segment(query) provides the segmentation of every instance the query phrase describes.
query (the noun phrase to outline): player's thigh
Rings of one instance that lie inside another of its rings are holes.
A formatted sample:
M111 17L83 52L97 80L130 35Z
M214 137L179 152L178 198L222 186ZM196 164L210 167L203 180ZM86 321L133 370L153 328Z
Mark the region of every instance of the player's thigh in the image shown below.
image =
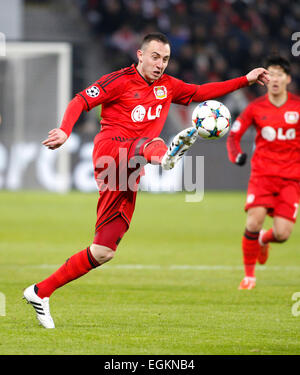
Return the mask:
M103 263L110 260L114 257L116 250L121 240L129 228L128 224L118 212L117 215L113 218L108 221L96 231L91 249L92 254L98 262L101 261Z
M300 184L296 181L282 181L282 187L278 196L276 199L276 204L274 210L274 217L278 217L285 218L295 224L298 212L300 196Z
M267 208L260 206L256 206L258 207L252 207L248 209L247 213L246 226L249 231L253 232L257 232L261 230L266 216L267 214Z
M290 220L283 217L277 216L275 216L274 219L273 224L273 228L275 236L278 241L283 242L287 240L290 236L294 227L294 222Z
M251 224L254 219L255 222L262 217L265 218L265 212L271 214L274 208L275 202L274 195L277 193L275 189L277 184L273 182L273 180L264 176L251 176L248 185L247 195L245 207L245 210L249 212L249 220Z

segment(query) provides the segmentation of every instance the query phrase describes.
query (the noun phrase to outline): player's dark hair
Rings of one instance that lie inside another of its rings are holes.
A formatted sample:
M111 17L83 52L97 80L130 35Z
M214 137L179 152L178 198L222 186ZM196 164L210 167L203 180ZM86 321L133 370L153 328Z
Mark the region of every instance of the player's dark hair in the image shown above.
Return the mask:
M161 42L164 44L168 44L171 48L170 42L166 36L162 33L158 32L154 32L146 35L143 39L141 46L141 48L145 45L149 43L154 40L157 41Z
M267 58L264 65L266 69L271 66L280 66L286 74L290 75L291 74L291 70L289 61L285 58L281 56L277 55L273 55L268 57Z

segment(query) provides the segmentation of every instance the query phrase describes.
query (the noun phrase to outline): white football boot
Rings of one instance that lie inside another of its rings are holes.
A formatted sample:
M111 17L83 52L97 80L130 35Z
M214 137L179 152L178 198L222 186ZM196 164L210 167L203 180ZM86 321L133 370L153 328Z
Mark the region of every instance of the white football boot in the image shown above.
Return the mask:
M27 300L27 303L30 303L34 308L36 312L36 316L41 325L46 328L49 329L55 328L55 325L53 320L50 314L49 302L49 298L48 297L42 298L39 297L34 290L35 284L32 285L25 289L23 296L25 296L23 298Z
M173 168L178 161L182 158L184 154L194 143L198 136L197 128L191 127L186 129L185 129L176 135L170 145L166 153L163 157L161 161L161 165L163 169L168 170Z

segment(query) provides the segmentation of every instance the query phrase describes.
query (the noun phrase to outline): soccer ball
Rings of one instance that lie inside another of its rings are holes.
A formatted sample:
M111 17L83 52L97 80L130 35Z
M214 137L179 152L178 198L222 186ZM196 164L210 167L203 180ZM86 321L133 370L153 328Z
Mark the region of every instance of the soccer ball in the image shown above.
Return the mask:
M231 121L231 116L229 111L227 107L223 104L215 100L208 100L197 105L194 110L192 114L192 123L196 128L200 137L207 139L214 139L223 137L229 130L230 125Z

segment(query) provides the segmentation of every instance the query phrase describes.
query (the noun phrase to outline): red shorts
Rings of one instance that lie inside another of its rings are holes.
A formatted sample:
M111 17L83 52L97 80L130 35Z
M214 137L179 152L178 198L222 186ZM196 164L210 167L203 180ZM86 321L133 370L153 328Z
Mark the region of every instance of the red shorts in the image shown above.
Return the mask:
M124 235L128 229L128 225L124 219L120 216L117 217L103 225L96 233L94 239L93 244L105 246L115 251L119 243Z
M145 144L151 141L152 139L144 137L126 139L126 138L117 136L113 138L102 138L99 135L95 140L93 155L94 173L99 191L100 196L98 201L97 210L97 219L95 227L96 232L105 224L120 215L127 223L129 227L134 210L139 181L143 171L143 166L146 162L142 155Z
M287 219L295 223L300 199L300 182L298 181L286 179L278 177L268 176L251 176L249 181L245 208L246 212L250 208L259 206L267 208L267 212L270 217L279 216Z

